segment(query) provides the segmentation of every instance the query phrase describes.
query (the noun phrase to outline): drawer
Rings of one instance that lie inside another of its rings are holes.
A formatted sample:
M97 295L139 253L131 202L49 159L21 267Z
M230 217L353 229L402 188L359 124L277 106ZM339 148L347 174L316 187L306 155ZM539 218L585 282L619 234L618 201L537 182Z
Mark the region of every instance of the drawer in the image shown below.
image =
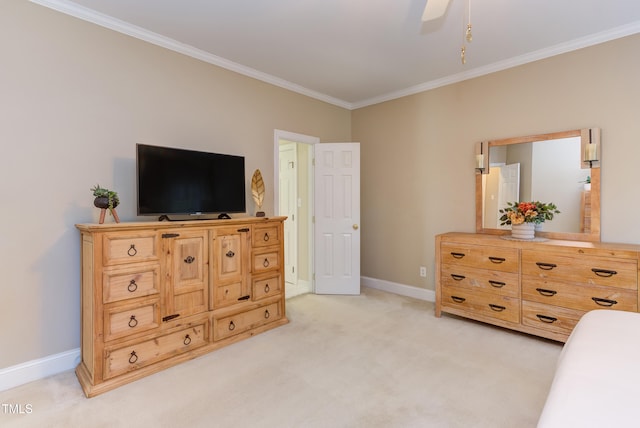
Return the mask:
M638 268L636 260L604 258L578 254L574 256L559 255L549 252L530 250L522 250L522 275L534 276L540 279L559 280L567 280L573 282L579 282L596 285L610 286L637 290L637 282Z
M579 320L586 312L578 310L565 308L523 300L522 305L522 324L527 326L541 329L556 333L569 335Z
M519 250L515 248L507 248L443 242L441 245L441 262L450 265L466 266L484 269L504 271L505 272L518 272L519 268Z
M103 251L104 265L109 265L157 260L158 258L158 240L156 232L146 232L144 233L137 233L125 234L121 233L105 234L103 241Z
M242 282L237 282L216 287L214 291L214 309L231 305L236 304L240 301L243 296L242 291L243 291Z
M279 274L266 277L258 278L253 278L252 283L252 297L254 301L262 299L268 297L281 294L281 277Z
M541 280L533 276L523 276L522 283L522 298L531 301L585 311L597 309L611 309L638 312L638 291L620 288L546 280Z
M448 287L442 289L442 307L455 309L464 311L471 315L475 314L510 322L519 323L520 319L519 300L516 298L473 290L455 287Z
M267 272L265 271L278 270L280 267L280 252L277 250L270 250L268 251L254 251L252 261L252 272L254 273Z
M107 341L126 336L151 330L159 327L160 323L159 299L155 298L130 305L112 305L105 308L104 315L104 340Z
M110 303L135 298L143 297L159 293L159 264L148 264L143 266L137 265L133 267L105 270L103 273L103 303Z
M441 283L442 287L449 287L453 286L470 289L483 290L491 293L514 297L519 297L519 278L517 273L479 269L464 266L460 266L448 264L443 264L441 270Z
M264 225L254 226L252 233L252 247L261 247L275 245L279 245L281 240L280 233L280 228L278 224L270 224Z
M179 331L147 340L121 347L105 350L105 357L104 378L109 378L144 367L159 361L188 351L197 348L206 344L206 322L201 323Z
M280 309L282 304L278 301L265 306L259 307L255 309L229 316L218 318L214 316L213 325L214 342L220 340L236 335L277 320L282 317Z

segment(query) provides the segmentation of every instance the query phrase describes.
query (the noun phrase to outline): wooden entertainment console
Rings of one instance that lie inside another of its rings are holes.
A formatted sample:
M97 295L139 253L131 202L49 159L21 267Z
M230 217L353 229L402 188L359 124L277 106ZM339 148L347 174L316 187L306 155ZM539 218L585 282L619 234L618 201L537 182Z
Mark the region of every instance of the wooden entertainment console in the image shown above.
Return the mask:
M190 359L287 323L285 308L283 267L284 259L283 224L285 217L261 218L248 217L228 220L216 220L103 224L77 224L82 236L81 311L81 361L75 372L87 397L91 397Z

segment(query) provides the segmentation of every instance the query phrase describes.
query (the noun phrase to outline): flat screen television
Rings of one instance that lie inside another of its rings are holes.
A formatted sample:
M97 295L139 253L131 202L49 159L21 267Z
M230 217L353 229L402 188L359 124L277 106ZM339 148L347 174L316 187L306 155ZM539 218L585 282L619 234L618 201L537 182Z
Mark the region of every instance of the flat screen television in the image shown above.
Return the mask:
M242 213L246 212L245 177L244 156L239 156L141 144L137 144L136 156L137 172L137 215L157 215L161 216Z

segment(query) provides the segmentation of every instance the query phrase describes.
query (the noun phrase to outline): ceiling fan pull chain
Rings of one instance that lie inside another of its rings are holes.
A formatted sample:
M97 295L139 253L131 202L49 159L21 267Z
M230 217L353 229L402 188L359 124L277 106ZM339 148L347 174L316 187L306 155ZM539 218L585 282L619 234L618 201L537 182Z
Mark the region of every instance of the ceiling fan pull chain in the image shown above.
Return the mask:
M467 42L471 43L473 38L472 36L471 27L472 29L471 20L471 5L470 7L471 0L468 0L468 23L466 29L466 38Z

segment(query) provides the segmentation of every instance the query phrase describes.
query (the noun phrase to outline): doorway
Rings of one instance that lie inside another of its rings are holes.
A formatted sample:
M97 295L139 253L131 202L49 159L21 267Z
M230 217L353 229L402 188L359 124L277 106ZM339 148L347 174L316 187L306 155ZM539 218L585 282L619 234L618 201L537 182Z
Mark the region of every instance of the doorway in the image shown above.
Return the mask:
M275 144L276 148L274 169L277 173L276 198L276 206L279 215L287 216L284 226L285 256L285 299L298 295L313 292L313 145L320 142L318 138L284 131L275 130Z

